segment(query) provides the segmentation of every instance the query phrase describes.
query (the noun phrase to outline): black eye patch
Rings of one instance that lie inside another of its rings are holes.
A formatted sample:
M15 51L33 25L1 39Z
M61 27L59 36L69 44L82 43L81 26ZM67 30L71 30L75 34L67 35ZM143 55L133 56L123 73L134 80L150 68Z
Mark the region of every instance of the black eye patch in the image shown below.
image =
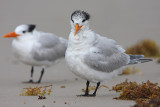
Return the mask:
M36 25L30 24L28 25L29 29L28 27L28 32L31 32L35 29Z
M87 20L83 19L82 22L85 22Z
M24 33L26 33L26 31L21 31Z

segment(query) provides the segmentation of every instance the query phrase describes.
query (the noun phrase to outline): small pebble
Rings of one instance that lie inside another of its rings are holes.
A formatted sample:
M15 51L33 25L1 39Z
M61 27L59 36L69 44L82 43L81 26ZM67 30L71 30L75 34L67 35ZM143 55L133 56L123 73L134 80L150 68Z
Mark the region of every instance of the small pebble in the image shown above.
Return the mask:
M61 86L61 88L66 88L66 86Z

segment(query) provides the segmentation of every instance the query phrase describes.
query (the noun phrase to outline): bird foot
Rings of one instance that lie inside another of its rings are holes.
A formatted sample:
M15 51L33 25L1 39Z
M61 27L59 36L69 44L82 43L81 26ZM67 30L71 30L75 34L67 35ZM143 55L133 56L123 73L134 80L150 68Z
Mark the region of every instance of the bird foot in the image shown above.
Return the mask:
M77 95L77 97L95 97L97 95L93 94L84 94L80 95Z
M37 82L33 82L33 83L38 84L42 82L38 81Z
M30 81L25 81L22 83L34 83L33 80L28 80Z

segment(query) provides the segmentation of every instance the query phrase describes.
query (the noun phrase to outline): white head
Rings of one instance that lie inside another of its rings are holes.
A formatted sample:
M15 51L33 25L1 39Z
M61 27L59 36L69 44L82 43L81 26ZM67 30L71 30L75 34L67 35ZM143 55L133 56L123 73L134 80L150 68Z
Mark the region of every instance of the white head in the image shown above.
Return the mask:
M19 36L25 36L30 33L32 33L35 29L36 25L30 24L22 24L24 25L20 25L16 27L15 31L7 34L3 36L4 38L11 37L15 37L15 38Z
M71 16L71 21L70 21L72 29L75 31L75 35L79 32L77 31L81 32L79 31L87 29L89 28L89 23L90 15L86 12L79 10L77 10L73 12Z

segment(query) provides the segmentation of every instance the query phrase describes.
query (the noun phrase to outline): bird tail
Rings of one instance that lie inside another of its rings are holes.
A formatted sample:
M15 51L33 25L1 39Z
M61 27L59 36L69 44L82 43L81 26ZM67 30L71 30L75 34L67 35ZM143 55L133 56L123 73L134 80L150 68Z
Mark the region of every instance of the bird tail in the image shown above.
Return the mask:
M128 55L130 56L130 60L129 64L133 64L142 63L148 62L153 60L148 58L144 58L143 59L144 55Z

